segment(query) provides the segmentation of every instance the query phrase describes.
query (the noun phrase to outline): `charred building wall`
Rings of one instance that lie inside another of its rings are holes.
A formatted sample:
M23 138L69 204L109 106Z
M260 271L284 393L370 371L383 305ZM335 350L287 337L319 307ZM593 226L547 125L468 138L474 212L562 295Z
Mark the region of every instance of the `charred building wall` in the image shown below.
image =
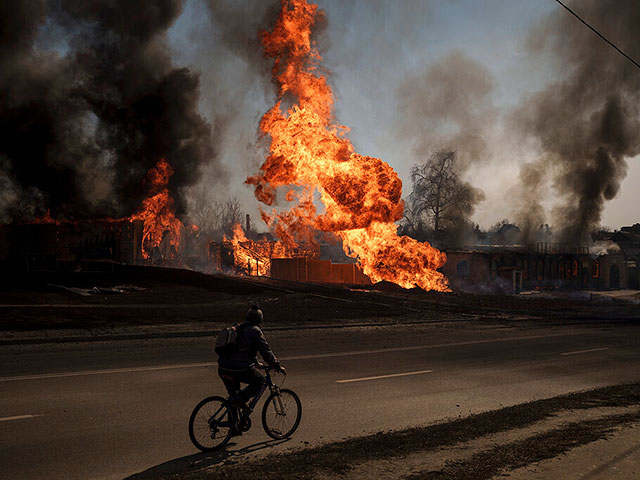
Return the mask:
M0 227L0 259L10 270L23 271L90 270L100 269L110 262L129 264L139 263L142 258L142 244L143 224L139 221L121 221L99 220L91 221L32 224L13 224Z
M597 281L594 281L594 287L605 289L619 289L634 288L629 286L629 270L627 267L627 261L622 251L617 253L611 253L599 256L598 258L593 260L594 275L598 273Z
M593 260L584 248L569 248L559 244L538 244L529 246L482 246L452 250L447 252L448 260L443 269L454 289L484 292L518 292L523 289L575 289L596 288L600 286L599 272L594 273Z
M454 289L482 292L517 292L523 289L640 289L640 245L619 242L614 250L598 255L591 255L586 248L571 248L563 244L540 244L525 246L481 246L451 250L447 252L448 260L443 269Z
M299 258L275 258L271 260L271 277L284 280L309 282L324 283L338 283L360 285L367 285L371 284L371 280L362 271L359 266L354 263L342 264L334 264L329 260L317 260L305 257Z

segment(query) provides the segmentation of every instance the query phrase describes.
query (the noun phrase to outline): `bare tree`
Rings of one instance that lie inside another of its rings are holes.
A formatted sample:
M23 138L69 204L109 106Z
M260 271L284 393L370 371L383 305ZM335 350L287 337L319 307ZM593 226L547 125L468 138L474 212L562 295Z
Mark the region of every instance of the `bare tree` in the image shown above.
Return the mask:
M510 219L506 218L497 222L490 227L488 231L491 233L495 233L497 232L506 225L510 225L511 224Z
M415 209L411 201L406 201L403 213L403 217L401 221L401 228L403 234L407 234L417 239L417 234L421 227L421 222L419 213Z
M441 150L433 153L424 164L414 166L411 173L413 188L408 200L409 206L408 210L413 217L412 222L425 222L433 227L436 234L450 227L464 223L468 223L468 219L473 212L475 205L484 199L483 192L460 179L456 170L456 154L452 151Z
M0 215L0 223L16 223L21 224L30 222L36 219L36 215L34 206L23 199L18 198L5 210L4 215Z
M210 233L216 230L215 220L216 218L215 209L215 201L210 200L207 193L207 189L203 186L201 186L191 195L192 201L190 207L190 212L191 221L198 227L201 232Z
M236 196L235 196L226 200L224 204L220 204L219 215L220 224L219 227L227 234L231 234L233 230L233 226L236 224L242 224L245 213L239 200Z
M202 186L192 194L192 199L190 207L190 217L193 222L207 238L214 239L221 239L223 235L231 235L233 230L233 226L238 223L242 224L245 214L243 207L239 199L235 196L229 198L223 201L217 200L212 200L206 188Z

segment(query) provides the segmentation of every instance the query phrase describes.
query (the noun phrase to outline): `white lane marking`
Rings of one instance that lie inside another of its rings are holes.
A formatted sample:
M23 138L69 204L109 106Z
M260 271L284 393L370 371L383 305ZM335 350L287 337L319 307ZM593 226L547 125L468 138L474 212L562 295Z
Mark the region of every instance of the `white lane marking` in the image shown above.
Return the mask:
M493 343L505 342L578 335L583 334L577 331L572 333L552 334L481 340L437 344L387 348L341 352L318 354L297 355L281 357L283 361L327 358L395 352L420 350ZM4 377L0 377L0 382L57 378L110 374L128 373L186 368L197 368L217 366L216 362L196 363L124 368L81 371Z
M598 348L583 350L575 351L560 353L560 355L564 356L577 354L593 352L601 351L610 349L608 348L610 347L601 347L603 348Z
M526 336L496 339L480 340L436 344L386 348L366 350L351 351L334 353L301 355L284 357L281 360L298 360L324 358L343 356L349 356L371 354L406 351L422 350L440 348L462 346L481 344L505 342L566 336L581 335L581 332L568 333L545 335Z
M0 422L16 420L34 418L42 416L43 415L18 415L20 416L16 416L4 417L0 418Z
M45 379L96 375L109 374L126 373L146 371L151 371L175 369L186 368L192 368L205 367L217 365L217 363L192 363L190 364L181 364L143 367L136 367L116 369L95 370L83 371L76 371L60 373L42 374L7 377L0 377L0 382L5 382L23 380Z
M390 378L406 376L424 374L433 372L433 370L423 370L421 371L410 372L391 374L383 375L351 379L337 380L336 383L348 383L364 381L383 379Z

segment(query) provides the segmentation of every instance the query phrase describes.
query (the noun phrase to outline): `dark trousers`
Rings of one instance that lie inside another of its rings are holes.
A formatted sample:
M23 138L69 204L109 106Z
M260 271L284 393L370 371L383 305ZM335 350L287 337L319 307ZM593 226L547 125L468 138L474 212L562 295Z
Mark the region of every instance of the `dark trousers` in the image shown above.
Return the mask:
M247 402L258 393L265 383L265 376L253 366L252 366L244 370L235 371L219 368L218 373L230 395L238 394L238 398L243 401ZM241 383L249 384L245 388L241 390Z

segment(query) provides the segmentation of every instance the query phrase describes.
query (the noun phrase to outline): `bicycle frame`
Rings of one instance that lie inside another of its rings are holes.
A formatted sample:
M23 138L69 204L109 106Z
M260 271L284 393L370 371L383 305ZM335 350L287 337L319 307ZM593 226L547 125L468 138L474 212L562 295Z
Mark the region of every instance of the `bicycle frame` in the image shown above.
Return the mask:
M250 407L252 411L260 400L267 388L269 389L271 393L279 393L279 387L273 383L270 374L269 370L266 370L266 380L264 384L258 392L253 398L249 404L249 408ZM278 401L280 410L282 410L281 400L278 397L279 403Z
M281 389L273 383L269 370L267 368L265 377L266 377L264 384L248 405L253 412L255 407L262 397L267 388L273 393L278 394ZM223 419L229 409L229 403L222 405L212 416L212 418L217 418L219 413L224 410L222 417ZM282 414L284 410L281 398L277 395L277 408L279 414ZM232 417L235 421L239 420L234 407L232 410ZM228 403L231 397L227 397L227 401ZM242 417L242 412L239 417ZM224 425L224 422L220 423Z
M230 406L230 401L231 397L229 396L226 403L220 406L216 412L211 415L210 419L224 418L229 410L231 409L233 424L237 423L240 418L242 418L242 413L238 416L235 408ZM251 401L248 406L253 410L268 387L272 393L279 390L277 386L273 384L269 371L266 371L266 379L265 383ZM227 422L217 420L216 423L221 426L228 426ZM282 411L282 407L281 402L278 402L280 410ZM219 418L218 416L222 411L222 414Z
M300 399L293 391L283 388L275 384L270 373L272 368L259 366L265 370L265 379L264 383L254 397L249 400L248 408L238 406L233 394L227 397L213 396L203 399L194 409L189 420L189 435L193 444L202 451L211 451L222 447L228 443L231 437L241 434L250 430L252 424L251 415L267 389L270 393L262 409L262 425L267 435L276 440L289 437L297 428L300 422L302 410ZM207 407L216 409L213 414L207 412ZM208 434L205 426L207 423L209 429ZM203 440L199 439L204 434Z

